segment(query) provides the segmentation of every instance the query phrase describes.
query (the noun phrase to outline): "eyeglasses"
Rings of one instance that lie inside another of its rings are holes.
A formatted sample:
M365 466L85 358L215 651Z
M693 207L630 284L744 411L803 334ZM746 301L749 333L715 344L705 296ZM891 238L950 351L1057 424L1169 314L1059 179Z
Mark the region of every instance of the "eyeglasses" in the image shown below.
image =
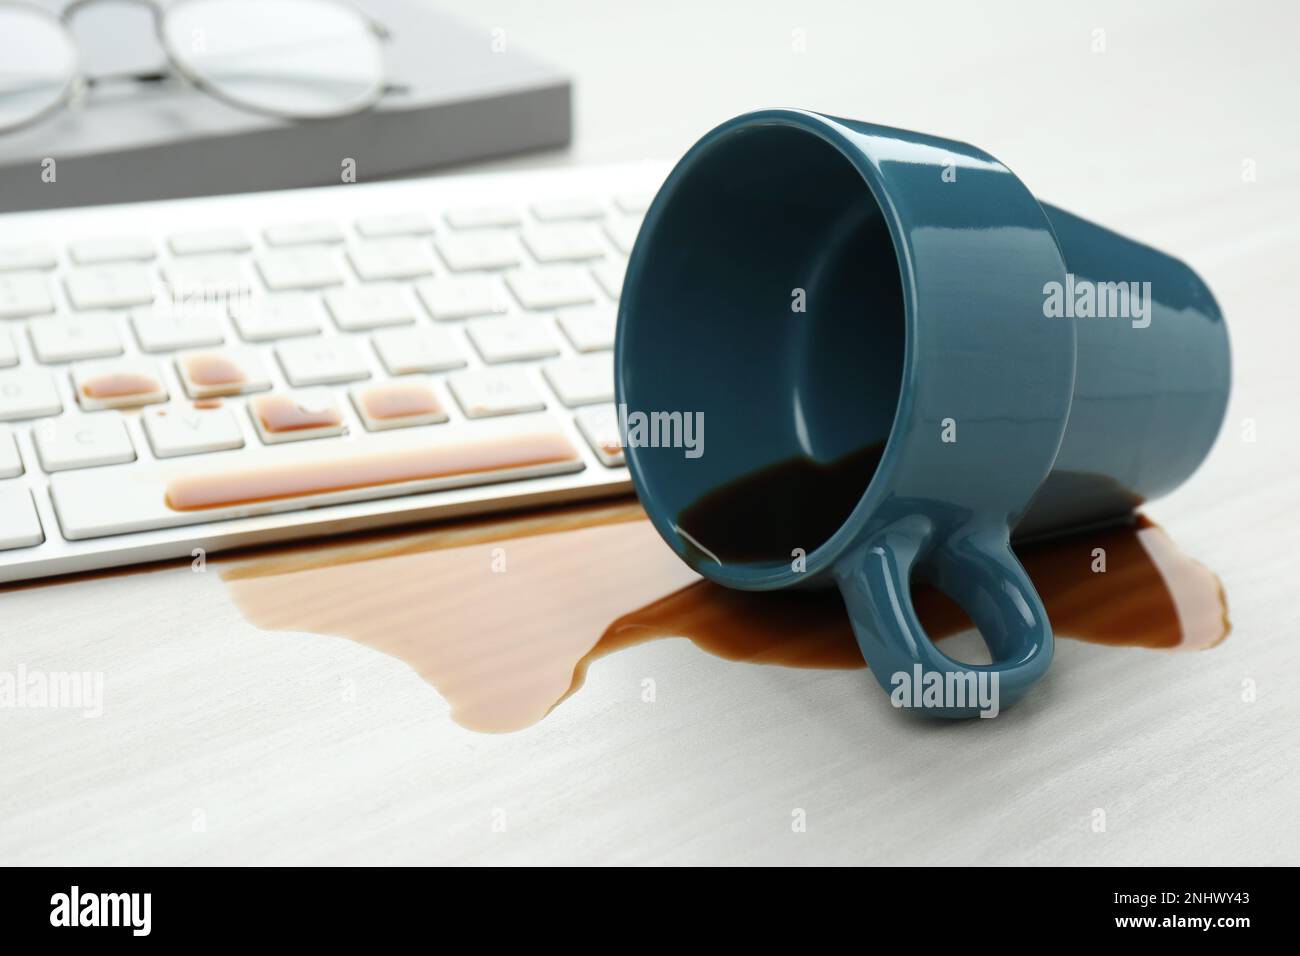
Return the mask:
M384 95L400 88L386 84L383 46L389 33L362 11L341 0L179 0L164 7L156 0L129 0L151 8L156 34L171 68L164 72L90 77L80 73L78 52L69 25L75 12L99 0L75 0L59 15L17 0L0 0L0 134L32 124L81 99L92 88L114 82L159 82L177 78L230 105L254 113L289 120L323 119L350 115L372 108Z

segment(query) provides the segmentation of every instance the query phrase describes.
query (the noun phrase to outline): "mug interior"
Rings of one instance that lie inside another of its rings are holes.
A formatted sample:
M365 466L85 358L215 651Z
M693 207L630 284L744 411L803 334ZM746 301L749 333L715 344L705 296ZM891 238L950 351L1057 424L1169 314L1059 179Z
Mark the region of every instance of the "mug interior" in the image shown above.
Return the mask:
M677 550L704 574L742 565L758 576L789 569L801 552L809 556L840 528L868 489L893 424L904 366L905 316L899 263L884 216L861 174L835 144L800 126L768 122L730 128L705 141L674 171L647 217L629 271L620 324L620 393L629 426L627 451L643 502L662 519L670 518ZM703 424L696 458L689 448L648 444L666 433L652 428L638 436L632 427L639 412L649 421L655 413L681 413L682 421Z

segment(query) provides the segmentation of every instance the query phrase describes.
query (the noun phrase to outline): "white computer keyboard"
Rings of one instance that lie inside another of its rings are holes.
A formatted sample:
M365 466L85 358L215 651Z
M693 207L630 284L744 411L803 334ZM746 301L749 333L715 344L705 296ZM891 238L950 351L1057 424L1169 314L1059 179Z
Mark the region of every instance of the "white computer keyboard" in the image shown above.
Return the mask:
M0 216L0 582L195 554L225 548L629 491L613 411L612 353L615 319L627 254L666 166L640 165L452 177Z

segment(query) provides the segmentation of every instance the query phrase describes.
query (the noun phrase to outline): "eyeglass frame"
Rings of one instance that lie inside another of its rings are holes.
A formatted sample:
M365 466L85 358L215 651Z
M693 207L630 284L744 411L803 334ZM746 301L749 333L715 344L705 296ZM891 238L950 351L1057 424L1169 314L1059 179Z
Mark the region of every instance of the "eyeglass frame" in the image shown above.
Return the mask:
M406 87L390 83L382 76L366 99L358 106L308 116L249 105L226 95L213 85L187 68L166 37L163 24L167 14L196 0L73 0L58 13L25 0L0 0L0 8L13 7L36 13L50 20L62 30L77 58L74 68L58 98L46 108L13 125L0 127L0 135L23 130L75 105L99 84L115 82L154 83L178 78L201 92L235 109L270 118L303 123L353 116L374 108L386 94L405 91ZM166 59L168 69L157 72L114 74L95 77L85 75L80 68L80 49L71 28L72 17L83 9L105 2L116 2L147 8L152 15L155 37ZM349 0L310 0L310 2L343 8L357 15L374 35L381 46L391 41L392 33L369 12Z

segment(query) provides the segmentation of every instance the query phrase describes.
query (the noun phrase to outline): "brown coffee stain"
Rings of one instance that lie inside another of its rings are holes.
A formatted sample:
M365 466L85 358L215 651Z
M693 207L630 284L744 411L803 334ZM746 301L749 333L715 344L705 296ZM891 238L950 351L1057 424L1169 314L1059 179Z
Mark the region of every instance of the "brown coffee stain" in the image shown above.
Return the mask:
M244 371L237 362L227 356L216 353L201 353L184 357L181 361L189 380L195 385L214 389L228 387L237 391L247 380Z
M1137 515L1133 523L1094 530L1014 549L1043 600L1056 634L1094 643L1159 649L1204 650L1219 644L1231 631L1226 595L1217 576L1204 565L1183 553L1161 527L1142 515ZM1104 558L1104 572L1094 570Z
M316 405L306 404L293 396L278 394L255 396L249 403L252 413L257 417L265 431L272 434L317 429L337 428L343 424L342 413L331 403Z
M148 398L163 390L157 379L145 374L130 372L116 372L98 376L83 383L81 387L82 394L89 399L101 400L106 399L125 399L138 396L142 398Z
M396 381L363 389L358 393L357 398L366 416L375 421L386 422L393 420L420 420L445 417L445 413L435 392L427 385L416 382Z
M532 726L583 685L588 668L601 657L649 640L682 636L710 654L729 660L788 667L850 669L864 666L837 591L744 592L725 589L700 578L667 548L635 502L619 502L479 520L412 533L373 535L263 553L223 571L235 602L251 623L262 628L344 636L407 662L448 701L453 719L476 732L509 732ZM1047 608L1057 635L1101 644L1167 649L1204 649L1219 643L1229 632L1225 595L1214 573L1182 553L1163 530L1141 517L1136 522L1017 549ZM936 640L971 628L969 620L955 604L928 585L917 584L913 601L928 633ZM1095 571L1098 548L1105 550L1105 572Z
M456 478L507 472L513 470L581 462L576 448L563 433L540 431L524 435L365 454L344 454L319 460L180 474L167 481L164 501L169 508L178 511L192 511L442 478Z

